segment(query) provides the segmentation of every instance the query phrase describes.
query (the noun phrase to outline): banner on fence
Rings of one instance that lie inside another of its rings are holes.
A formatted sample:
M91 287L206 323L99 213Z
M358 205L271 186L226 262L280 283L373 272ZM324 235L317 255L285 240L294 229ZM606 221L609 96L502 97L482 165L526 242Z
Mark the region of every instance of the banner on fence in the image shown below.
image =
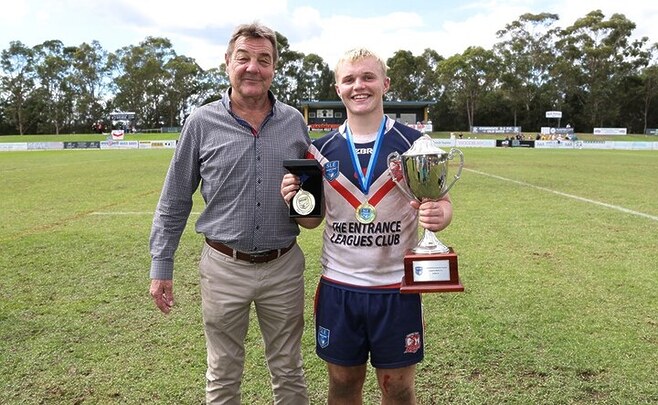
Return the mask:
M474 126L470 128L472 133L489 134L516 134L522 132L520 126Z
M121 140L117 141L109 140L107 141L101 141L100 146L101 149L139 149L139 141L129 141Z
M165 141L139 141L139 149L172 149L176 147L176 140L167 140Z
M100 141L68 141L63 143L63 148L66 149L100 149Z
M627 128L594 128L593 133L595 135L627 135Z

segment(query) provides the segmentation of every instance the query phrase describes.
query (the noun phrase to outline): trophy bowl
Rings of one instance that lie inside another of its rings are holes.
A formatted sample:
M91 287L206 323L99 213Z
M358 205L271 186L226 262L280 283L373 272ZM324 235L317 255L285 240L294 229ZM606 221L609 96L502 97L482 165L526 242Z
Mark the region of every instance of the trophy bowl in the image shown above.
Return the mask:
M415 141L410 149L401 155L395 152L388 156L389 171L393 180L403 193L412 199L422 202L429 200L439 200L448 192L460 177L464 162L463 153L458 149L452 148L447 152L437 147L431 137L424 135ZM438 240L433 232L425 229L423 237L412 251L418 254L448 253L450 249ZM459 155L460 160L457 172L449 183L449 162Z

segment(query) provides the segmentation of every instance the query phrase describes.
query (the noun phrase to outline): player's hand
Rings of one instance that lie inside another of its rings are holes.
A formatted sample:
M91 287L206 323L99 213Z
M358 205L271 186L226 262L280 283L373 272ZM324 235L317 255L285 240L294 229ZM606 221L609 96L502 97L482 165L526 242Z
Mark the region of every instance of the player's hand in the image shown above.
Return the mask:
M411 201L409 205L418 210L419 222L420 226L433 232L439 231L445 228L450 224L452 217L452 206L450 200L446 199L442 199L438 201L424 201L421 203L417 201Z

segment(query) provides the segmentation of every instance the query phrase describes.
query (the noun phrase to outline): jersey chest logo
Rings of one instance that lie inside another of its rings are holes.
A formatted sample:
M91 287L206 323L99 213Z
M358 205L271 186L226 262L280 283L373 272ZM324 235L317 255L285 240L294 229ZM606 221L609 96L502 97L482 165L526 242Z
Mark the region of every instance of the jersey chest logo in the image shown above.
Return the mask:
M330 182L336 179L339 175L339 161L331 161L324 164L324 174L326 179Z

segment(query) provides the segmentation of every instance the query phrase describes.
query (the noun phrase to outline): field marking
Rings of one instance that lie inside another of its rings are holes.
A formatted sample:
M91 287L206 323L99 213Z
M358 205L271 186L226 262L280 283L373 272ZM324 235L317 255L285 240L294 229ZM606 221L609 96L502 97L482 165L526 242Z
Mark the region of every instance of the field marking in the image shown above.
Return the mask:
M656 216L633 210L623 207L602 202L566 193L520 181L472 169L464 168L464 170L500 180L509 182L543 191L555 194L561 196L592 204L604 207L626 213L650 219L658 222L658 216Z

